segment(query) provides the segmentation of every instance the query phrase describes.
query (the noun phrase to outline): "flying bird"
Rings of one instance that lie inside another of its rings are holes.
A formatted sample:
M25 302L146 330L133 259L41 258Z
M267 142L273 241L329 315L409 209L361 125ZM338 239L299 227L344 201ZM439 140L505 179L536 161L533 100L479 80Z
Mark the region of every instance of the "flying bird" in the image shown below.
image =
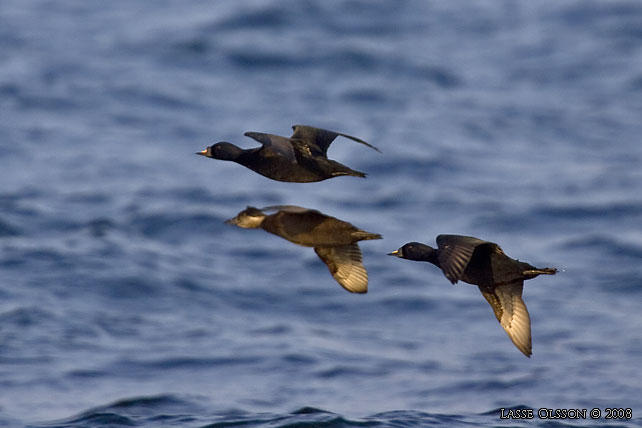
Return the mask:
M225 222L243 228L261 228L266 231L281 237L300 246L313 247L316 253L325 264L336 281L349 292L358 293L367 293L368 277L367 272L362 262L362 255L357 242L362 240L381 239L381 235L364 231L349 223L324 214L316 210L291 205L270 206L260 209L249 206L235 217Z
M438 249L416 242L411 242L388 254L409 260L430 262L440 268L451 283L455 284L460 280L479 287L482 294L492 308L497 319L517 348L529 358L532 353L532 343L529 313L522 299L523 282L543 274L554 275L558 269L550 268L537 268L527 263L508 257L499 246L495 243L468 236L452 235L440 235L436 238Z
M376 147L356 137L346 134L304 125L293 125L293 135L287 137L257 132L246 132L244 135L254 139L262 145L258 147L244 150L228 142L220 142L213 145L196 154L211 158L236 162L266 177L277 181L302 183L307 182L316 182L339 176L347 176L366 177L365 173L350 168L327 157L327 150L331 143L339 136L347 138L381 152Z

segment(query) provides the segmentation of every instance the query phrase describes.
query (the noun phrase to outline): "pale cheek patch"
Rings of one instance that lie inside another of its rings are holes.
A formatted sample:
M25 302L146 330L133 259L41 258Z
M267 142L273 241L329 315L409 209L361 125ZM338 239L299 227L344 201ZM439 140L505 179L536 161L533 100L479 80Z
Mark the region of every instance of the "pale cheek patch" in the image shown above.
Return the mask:
M264 218L263 216L244 216L238 220L238 226L244 228L259 228Z

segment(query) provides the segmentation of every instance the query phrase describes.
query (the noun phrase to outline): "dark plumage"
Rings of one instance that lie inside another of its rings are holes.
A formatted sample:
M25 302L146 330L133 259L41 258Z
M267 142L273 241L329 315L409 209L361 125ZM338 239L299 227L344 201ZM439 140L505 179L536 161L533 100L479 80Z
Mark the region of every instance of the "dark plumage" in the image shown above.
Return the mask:
M313 247L316 253L328 267L335 280L348 291L358 293L367 293L368 275L362 263L362 255L357 242L362 240L381 239L381 235L360 230L351 224L327 215L315 210L294 206L273 206L260 209L249 207L242 211L235 217L225 222L244 228L261 228L269 232L301 246ZM276 213L268 215L271 210Z
M345 134L304 125L293 125L293 135L289 138L276 135L254 132L247 132L243 134L261 143L261 147L244 150L228 142L219 142L196 154L216 159L231 161L238 163L264 176L274 180L286 182L315 182L338 176L347 175L361 177L366 177L365 173L350 168L327 157L327 149L337 136L342 136L379 151L377 148L358 138Z
M459 280L478 286L482 294L491 306L498 320L516 347L529 358L532 353L532 345L529 313L522 299L523 282L542 274L554 274L558 271L552 267L539 269L527 263L508 257L496 243L481 240L473 237L454 235L440 235L436 238L438 249L416 242L408 243L389 254L405 259L430 262L440 268L453 285Z

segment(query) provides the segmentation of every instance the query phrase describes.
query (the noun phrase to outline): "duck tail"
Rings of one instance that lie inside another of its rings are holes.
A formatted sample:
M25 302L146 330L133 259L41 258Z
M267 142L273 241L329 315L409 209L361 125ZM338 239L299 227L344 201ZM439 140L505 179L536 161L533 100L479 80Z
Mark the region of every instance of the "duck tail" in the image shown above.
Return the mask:
M542 268L540 269L536 269L526 270L522 273L526 276L535 276L543 274L550 275L554 275L559 271L555 268Z
M337 176L353 176L362 178L366 178L367 174L363 172L355 170L348 168L344 170L336 171L332 173L332 176L336 177Z
M363 172L355 170L350 170L349 174L348 175L362 178L366 178L367 176L367 174Z
M360 240L367 240L382 239L382 235L361 230L357 230L356 232L353 232L352 236L357 239Z

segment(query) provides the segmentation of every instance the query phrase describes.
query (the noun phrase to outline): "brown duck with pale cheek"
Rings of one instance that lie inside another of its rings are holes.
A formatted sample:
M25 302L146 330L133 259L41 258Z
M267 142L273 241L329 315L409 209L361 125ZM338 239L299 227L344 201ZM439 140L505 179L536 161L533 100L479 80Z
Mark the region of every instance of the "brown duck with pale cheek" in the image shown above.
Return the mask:
M416 242L408 243L389 254L404 259L429 262L441 268L446 277L454 284L459 280L478 286L482 294L491 306L498 320L516 347L529 358L532 353L532 345L529 313L522 299L523 282L542 274L554 275L558 269L550 268L537 268L527 263L508 257L499 246L495 243L468 236L450 235L439 235L436 239L438 247L436 249L424 244Z
M319 211L296 206L295 205L266 207L261 209L250 207L242 211L235 217L225 222L243 228L261 228L298 245L309 247L313 247L316 253L326 265L337 282L349 292L358 293L367 293L368 277L367 272L362 262L362 255L357 242L363 240L382 239L381 235L364 231L349 223L324 214Z
M277 181L288 182L316 182L343 175L362 177L366 177L365 173L350 168L327 157L327 150L331 143L339 136L350 139L378 151L376 147L358 138L345 134L304 125L294 125L291 137L286 137L256 132L247 132L243 134L261 143L261 147L244 150L228 142L219 142L195 154L215 159L232 161L244 166L266 177Z

